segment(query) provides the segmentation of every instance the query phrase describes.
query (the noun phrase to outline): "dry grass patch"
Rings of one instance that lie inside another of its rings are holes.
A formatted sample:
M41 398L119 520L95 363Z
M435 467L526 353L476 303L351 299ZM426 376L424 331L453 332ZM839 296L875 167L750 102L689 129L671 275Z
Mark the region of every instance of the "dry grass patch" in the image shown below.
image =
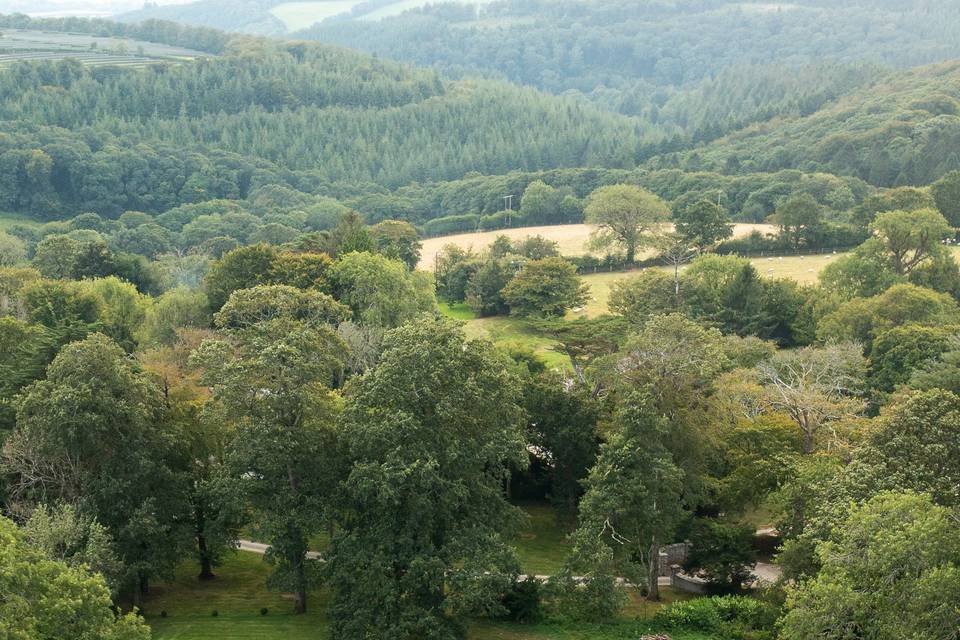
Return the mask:
M424 239L419 268L424 270L433 271L435 257L447 244L453 244L466 249L472 248L476 251L481 251L489 247L498 236L505 235L512 240L521 240L527 237L539 235L558 243L561 254L571 256L588 254L587 245L593 226L584 224L574 224L515 228L484 232L467 233ZM763 233L772 233L776 230L773 225L759 224L735 224L734 229L734 237L745 237L755 230Z

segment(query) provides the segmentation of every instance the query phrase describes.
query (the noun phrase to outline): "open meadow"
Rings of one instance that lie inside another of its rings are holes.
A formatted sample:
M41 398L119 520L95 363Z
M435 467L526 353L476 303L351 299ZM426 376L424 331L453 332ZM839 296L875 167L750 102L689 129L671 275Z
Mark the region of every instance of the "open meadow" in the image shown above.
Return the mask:
M513 228L482 232L466 233L424 239L419 268L425 270L433 270L435 257L446 245L453 244L466 249L472 249L479 252L487 248L499 235L504 235L513 240L520 240L532 236L541 236L557 243L561 254L571 256L584 255L590 253L587 246L593 226L584 224L570 224ZM755 231L766 234L775 232L775 226L766 224L735 224L734 229L734 237L744 237Z

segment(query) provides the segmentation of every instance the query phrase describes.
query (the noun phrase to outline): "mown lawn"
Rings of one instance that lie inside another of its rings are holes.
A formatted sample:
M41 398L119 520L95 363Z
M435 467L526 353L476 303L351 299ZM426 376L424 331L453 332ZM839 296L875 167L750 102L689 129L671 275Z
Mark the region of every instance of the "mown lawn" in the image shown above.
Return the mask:
M511 541L511 545L516 549L523 571L529 575L552 575L559 571L569 550L568 534L570 529L558 522L556 510L549 506L535 503L522 503L521 507L528 516L528 526Z
M532 351L550 368L565 370L570 369L570 362L568 357L564 354L555 350L557 342L539 333L531 323L523 319L506 316L498 316L486 318L477 318L466 321L465 330L468 338L481 338L489 340L500 346L507 348L514 346Z
M145 616L156 640L318 640L328 638L328 623L325 617L326 594L322 591L310 595L307 615L297 616L292 615L292 601L289 596L268 591L265 582L270 569L258 554L239 552L229 557L223 566L217 569L217 578L206 583L196 580L197 567L191 562L184 562L173 581L154 585L144 604ZM650 630L648 620L658 607L682 597L666 588L663 603L645 603L637 597L627 607L622 618L607 624L547 624L525 625L485 620L473 623L468 637L473 640L635 640ZM712 640L708 636L688 633L671 633L673 640ZM262 607L269 609L266 615L259 614Z
M196 577L198 569L194 562L185 562L178 571L175 580L154 586L144 604L145 616L154 631L154 638L161 640L197 640L218 639L257 640L322 638L327 631L322 593L313 594L308 601L308 614L301 616L292 615L292 601L289 596L267 590L265 585L270 568L258 554L239 552L230 556L225 564L216 570L217 577L213 581L200 582ZM267 616L261 615L260 608L268 608ZM160 617L165 610L167 617Z

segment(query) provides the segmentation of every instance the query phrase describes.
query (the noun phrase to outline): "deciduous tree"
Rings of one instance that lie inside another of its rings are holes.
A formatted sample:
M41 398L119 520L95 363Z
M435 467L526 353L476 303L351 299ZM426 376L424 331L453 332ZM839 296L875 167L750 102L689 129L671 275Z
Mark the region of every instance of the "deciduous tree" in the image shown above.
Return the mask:
M597 227L592 238L593 246L598 249L624 249L626 264L632 264L635 260L637 249L645 246L651 242L651 234L669 219L670 211L668 205L656 195L637 186L620 184L600 188L589 196L585 210L586 222Z
M348 388L341 434L349 470L339 489L338 529L328 556L329 583L334 593L331 611L333 634L339 638L449 639L465 637L464 615L500 612L499 598L520 569L499 535L515 520L516 510L505 502L503 487L507 467L526 464L518 380L507 371L507 365L487 343L466 341L460 328L452 322L428 317L387 333L380 363Z

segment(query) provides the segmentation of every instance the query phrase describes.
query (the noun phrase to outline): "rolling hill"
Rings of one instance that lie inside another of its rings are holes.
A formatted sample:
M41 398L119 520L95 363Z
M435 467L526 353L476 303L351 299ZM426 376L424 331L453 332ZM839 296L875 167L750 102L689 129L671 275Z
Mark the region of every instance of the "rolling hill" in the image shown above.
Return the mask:
M674 156L666 155L651 161L650 167L681 166L738 173L797 169L855 176L877 186L914 185L928 184L949 171L960 168L960 62L954 61L912 69L888 76L867 88L859 89L806 117L779 118L749 127L697 149Z
M113 216L127 209L158 213L181 204L218 198L244 198L257 185L283 183L307 192L333 195L381 191L414 182L459 178L471 172L498 174L510 171L589 166L634 166L637 146L645 133L643 123L567 99L492 81L445 83L435 74L331 46L239 38L225 55L149 70L117 69L107 74L79 66L60 67L41 62L19 67L17 73L0 72L0 117L6 134L0 138L0 163L9 170L0 190L0 210L60 218L89 210Z

